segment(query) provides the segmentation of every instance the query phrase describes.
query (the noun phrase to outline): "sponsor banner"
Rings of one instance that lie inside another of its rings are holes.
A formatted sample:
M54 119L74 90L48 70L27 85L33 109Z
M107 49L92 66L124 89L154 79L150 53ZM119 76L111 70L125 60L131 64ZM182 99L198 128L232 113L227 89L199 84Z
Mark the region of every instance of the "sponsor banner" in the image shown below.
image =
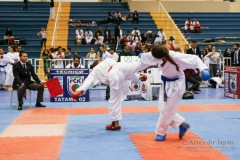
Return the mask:
M229 67L225 67L225 72L224 76L225 80L225 85L224 94L226 97L235 98L240 98L240 68L239 66L233 66Z
M76 100L72 99L71 97L72 93L76 91L83 83L84 81L87 77L89 73L89 70L87 69L51 69L50 74L50 78L58 77L59 80L64 92L63 94L53 98L50 98L50 101L53 102L84 102L89 101L89 90L87 90L85 94L80 97Z

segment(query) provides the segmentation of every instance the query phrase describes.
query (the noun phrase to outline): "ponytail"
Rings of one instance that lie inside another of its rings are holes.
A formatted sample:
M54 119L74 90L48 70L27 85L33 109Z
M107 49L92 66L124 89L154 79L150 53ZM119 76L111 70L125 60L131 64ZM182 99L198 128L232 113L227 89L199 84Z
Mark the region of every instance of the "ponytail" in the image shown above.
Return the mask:
M156 45L156 46L152 48L152 56L157 59L160 59L164 57L172 64L175 65L177 71L179 71L179 67L169 54L169 50L165 47L161 45Z
M175 65L177 71L179 72L179 67L173 59L168 55L167 54L166 58L171 64Z

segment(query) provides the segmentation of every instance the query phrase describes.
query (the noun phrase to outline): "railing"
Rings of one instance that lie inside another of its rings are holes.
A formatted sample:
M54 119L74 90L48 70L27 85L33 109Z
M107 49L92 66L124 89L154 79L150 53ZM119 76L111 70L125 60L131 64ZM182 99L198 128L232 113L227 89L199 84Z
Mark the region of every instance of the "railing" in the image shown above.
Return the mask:
M55 41L57 38L57 32L58 26L58 22L60 19L61 5L61 0L59 0L58 8L56 17L55 22L53 34L52 39L51 47L54 47L55 49Z
M187 45L188 43L188 42L185 38L184 36L179 29L175 23L169 15L165 8L164 7L160 1L159 3L159 12L161 12L162 16L162 20L164 20L164 14L166 14L168 18L167 21L167 26L165 27L169 28L170 24L169 25L170 21L174 26L173 31L173 35L175 39L176 35L175 37L176 33L176 32L180 34L181 38L179 44L180 42L181 47L182 46L184 41Z

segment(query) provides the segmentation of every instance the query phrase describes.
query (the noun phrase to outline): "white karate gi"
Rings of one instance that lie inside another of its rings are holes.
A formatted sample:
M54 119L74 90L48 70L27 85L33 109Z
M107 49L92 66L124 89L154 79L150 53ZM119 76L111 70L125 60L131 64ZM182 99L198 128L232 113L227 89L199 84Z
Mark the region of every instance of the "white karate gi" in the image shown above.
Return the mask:
M6 69L8 64L10 63L14 63L14 60L10 59L5 53L3 56L3 58L0 58L0 84L4 85L5 84L6 76Z
M60 56L58 53L58 51L56 51L56 52L51 54L54 59L60 59L58 60L53 60L54 63L53 68L64 68L64 66L63 59L59 56L65 57L65 55L63 51Z
M143 65L141 65L141 62L133 62L129 63L121 62L116 62L114 59L108 58L98 64L87 77L82 85L77 91L83 90L85 91L95 85L101 82L110 86L110 96L111 94L109 101L109 113L111 121L117 121L122 119L121 104L121 102L125 96L129 91L129 81L127 80L138 80L138 76L135 73L144 69L146 67Z
M158 34L161 39L162 40L166 40L166 35L164 31L163 32L159 31Z
M169 62L167 61L165 65L162 68L161 64L164 62L160 59L155 59L150 52L148 53L144 53L141 60L143 64L156 65L157 63L159 67L162 71L162 75L168 78L171 78L178 77L179 79L175 81L167 81L166 84L167 101L165 103L164 98L164 88L163 86L160 90L159 99L159 106L161 106L160 110L160 114L156 127L156 131L155 129L156 134L164 136L166 133L167 129L169 125L175 128L179 127L185 120L183 117L176 113L181 100L183 95L185 91L185 76L183 70L188 69L192 69L199 68L200 70L201 71L208 68L201 60L198 56L185 54L179 52L169 51L170 56L172 57L174 61L178 64L180 72L177 71L175 66Z
M76 37L77 39L81 39L84 38L84 33L82 29L81 28L79 32L78 28L75 33L76 33Z
M191 20L191 22L188 22L188 19L185 23L184 29L186 30L190 29L192 32L193 28L193 24Z
M93 33L91 31L87 32L86 30L85 35L86 44L87 43L91 43L91 42L93 38Z
M9 64L8 64L5 69L6 69L6 76L5 85L12 85L14 78L12 68L13 67L12 64ZM19 60L20 59L19 57L19 53L17 52L12 52L14 53L8 52L7 55L9 58L11 62L12 63L13 63L16 61L14 60L15 58Z

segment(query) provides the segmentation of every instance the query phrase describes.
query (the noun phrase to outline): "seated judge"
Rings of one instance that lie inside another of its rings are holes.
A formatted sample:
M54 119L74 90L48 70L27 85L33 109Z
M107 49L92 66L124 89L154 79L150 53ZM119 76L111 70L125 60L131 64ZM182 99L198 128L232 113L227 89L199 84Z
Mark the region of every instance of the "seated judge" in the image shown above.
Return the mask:
M21 60L16 63L13 64L13 74L14 76L13 89L17 89L18 97L18 110L22 110L23 100L23 99L26 89L33 90L37 90L38 92L37 94L36 107L47 107L44 105L40 103L43 102L44 84L42 83L41 82L39 78L34 71L34 69L32 65L28 61L28 56L26 52L25 51L21 51L19 54L20 59ZM34 81L31 80L31 76L32 77Z

